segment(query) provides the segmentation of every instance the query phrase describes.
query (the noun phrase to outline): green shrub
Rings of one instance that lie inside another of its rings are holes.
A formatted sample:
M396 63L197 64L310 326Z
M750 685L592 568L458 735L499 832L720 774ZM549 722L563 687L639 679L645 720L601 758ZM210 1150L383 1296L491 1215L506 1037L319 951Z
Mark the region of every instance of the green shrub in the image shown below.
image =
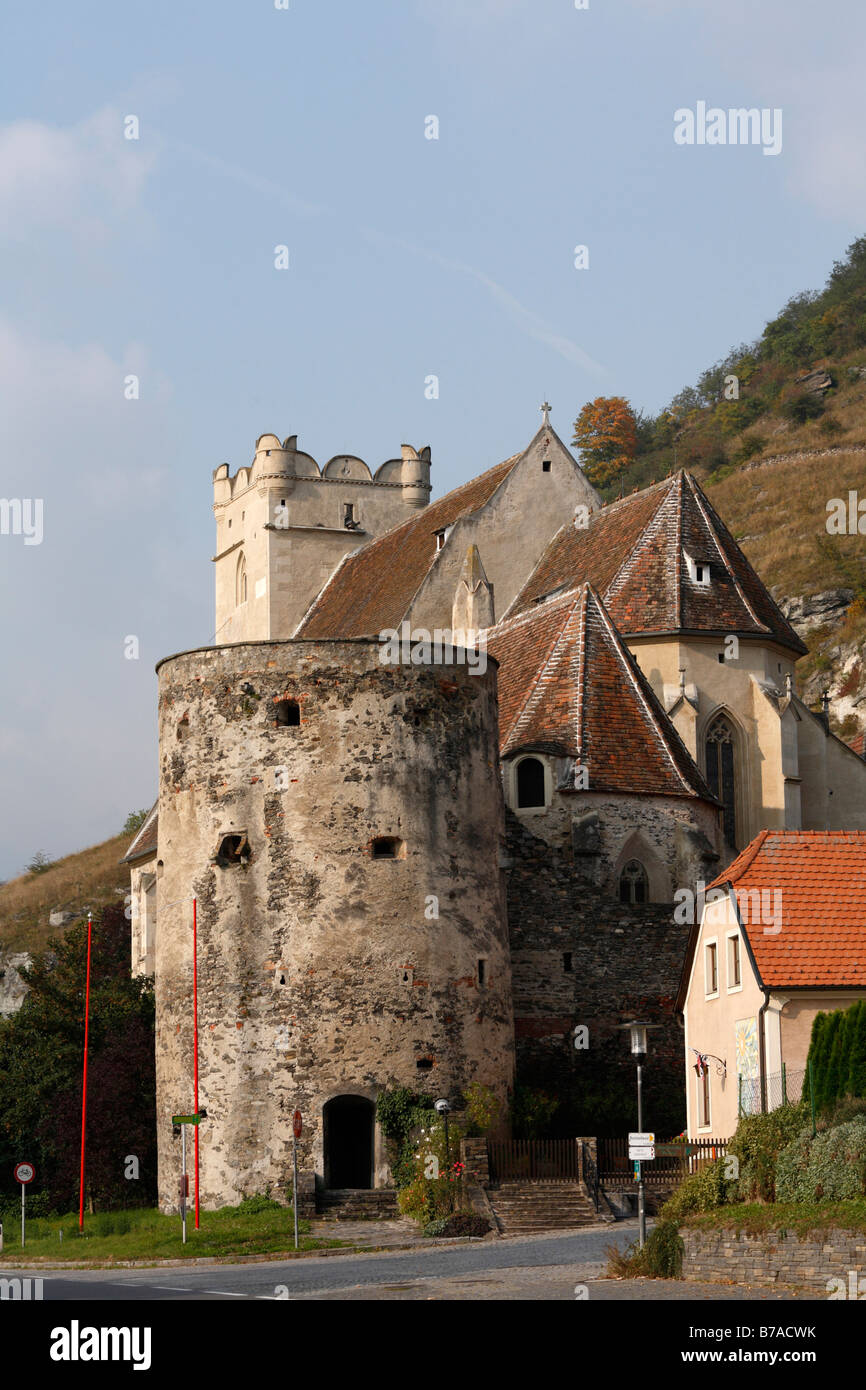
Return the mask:
M512 1105L512 1129L515 1138L526 1139L545 1137L552 1118L559 1106L559 1099L542 1090L518 1085L515 1089Z
M495 1125L501 1111L501 1103L492 1089L474 1081L466 1089L463 1094L467 1124L466 1135L486 1135Z
M675 1220L661 1219L650 1233L642 1250L634 1242L624 1253L613 1247L608 1248L608 1268L611 1275L622 1278L680 1278L682 1271L682 1261L684 1246Z
M428 1224L423 1231L424 1237L484 1236L491 1230L490 1222L485 1218L473 1212L462 1212L437 1218Z
M743 435L734 457L736 462L742 463L747 461L764 450L768 442L766 437L758 433Z
M740 1117L736 1131L728 1146L728 1155L736 1157L739 1163L738 1188L738 1201L773 1201L775 1196L775 1172L777 1156L803 1129L806 1119L806 1108L803 1102L778 1107L771 1112Z
M866 1195L866 1116L861 1116L830 1129L812 1139L810 1131L800 1136L779 1155L777 1200L818 1201L834 1201L855 1199Z
M678 1222L693 1212L706 1212L723 1205L736 1195L736 1184L725 1179L726 1158L718 1158L687 1176L677 1190L660 1210L660 1219Z
M282 1204L266 1195L253 1195L242 1200L237 1207L238 1213L244 1215L253 1215L264 1211L283 1210Z

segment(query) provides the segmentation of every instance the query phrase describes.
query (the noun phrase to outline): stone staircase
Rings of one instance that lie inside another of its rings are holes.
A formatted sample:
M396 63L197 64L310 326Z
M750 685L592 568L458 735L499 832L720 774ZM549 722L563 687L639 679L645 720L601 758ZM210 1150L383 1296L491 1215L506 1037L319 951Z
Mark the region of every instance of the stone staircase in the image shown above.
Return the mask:
M610 1224L614 1219L604 1204L598 1213L582 1182L507 1182L487 1189L487 1195L502 1234L511 1235L568 1229L589 1225Z
M382 1220L399 1218L396 1189L334 1189L318 1192L316 1196L316 1213L325 1219L338 1221L343 1220L375 1219Z

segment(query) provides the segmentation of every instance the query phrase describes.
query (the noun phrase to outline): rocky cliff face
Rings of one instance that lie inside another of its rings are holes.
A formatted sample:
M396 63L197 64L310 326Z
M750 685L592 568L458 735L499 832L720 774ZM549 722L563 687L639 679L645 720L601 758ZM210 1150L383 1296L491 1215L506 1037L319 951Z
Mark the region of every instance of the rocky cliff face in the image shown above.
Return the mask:
M4 951L0 948L0 1017L7 1017L15 1013L20 1008L29 989L19 972L32 964L32 957L26 953Z
M848 742L866 727L866 664L863 657L863 635L861 624L851 618L855 596L851 588L838 587L822 590L812 595L789 598L773 594L782 611L810 648L810 654L799 664L798 675L801 696L810 708L818 708L825 692L829 695L831 728Z

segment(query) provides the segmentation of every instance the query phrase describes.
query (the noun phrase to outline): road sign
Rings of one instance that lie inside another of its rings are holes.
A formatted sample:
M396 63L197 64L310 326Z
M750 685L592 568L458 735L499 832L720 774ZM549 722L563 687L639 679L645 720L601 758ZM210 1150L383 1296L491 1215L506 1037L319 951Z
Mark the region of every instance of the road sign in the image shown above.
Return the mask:
M650 1161L654 1159L656 1155L655 1147L652 1145L643 1145L639 1146L629 1146L629 1160Z
M18 1183L27 1184L31 1182L35 1176L35 1169L33 1165L28 1163L19 1163L15 1168L14 1173L15 1179Z
M187 1124L195 1126L198 1126L203 1116L199 1113L189 1115L180 1115L172 1117L172 1125L183 1125Z
M293 1115L293 1132L295 1139L300 1139L302 1132L302 1119L301 1112L296 1109Z
M691 1151L691 1146L682 1142L676 1143L657 1144L655 1146L655 1151L656 1157L687 1157Z
M630 1132L628 1138L630 1146L651 1145L655 1144L655 1137L653 1132Z

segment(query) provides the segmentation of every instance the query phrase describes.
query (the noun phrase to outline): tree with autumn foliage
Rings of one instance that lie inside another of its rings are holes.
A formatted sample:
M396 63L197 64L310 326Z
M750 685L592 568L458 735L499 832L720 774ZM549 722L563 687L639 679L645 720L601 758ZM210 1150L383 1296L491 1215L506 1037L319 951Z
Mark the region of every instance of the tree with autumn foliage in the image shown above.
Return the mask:
M581 449L584 470L590 482L597 486L609 484L622 474L635 457L638 442L636 417L627 400L621 397L600 397L586 403L575 423L573 443Z

